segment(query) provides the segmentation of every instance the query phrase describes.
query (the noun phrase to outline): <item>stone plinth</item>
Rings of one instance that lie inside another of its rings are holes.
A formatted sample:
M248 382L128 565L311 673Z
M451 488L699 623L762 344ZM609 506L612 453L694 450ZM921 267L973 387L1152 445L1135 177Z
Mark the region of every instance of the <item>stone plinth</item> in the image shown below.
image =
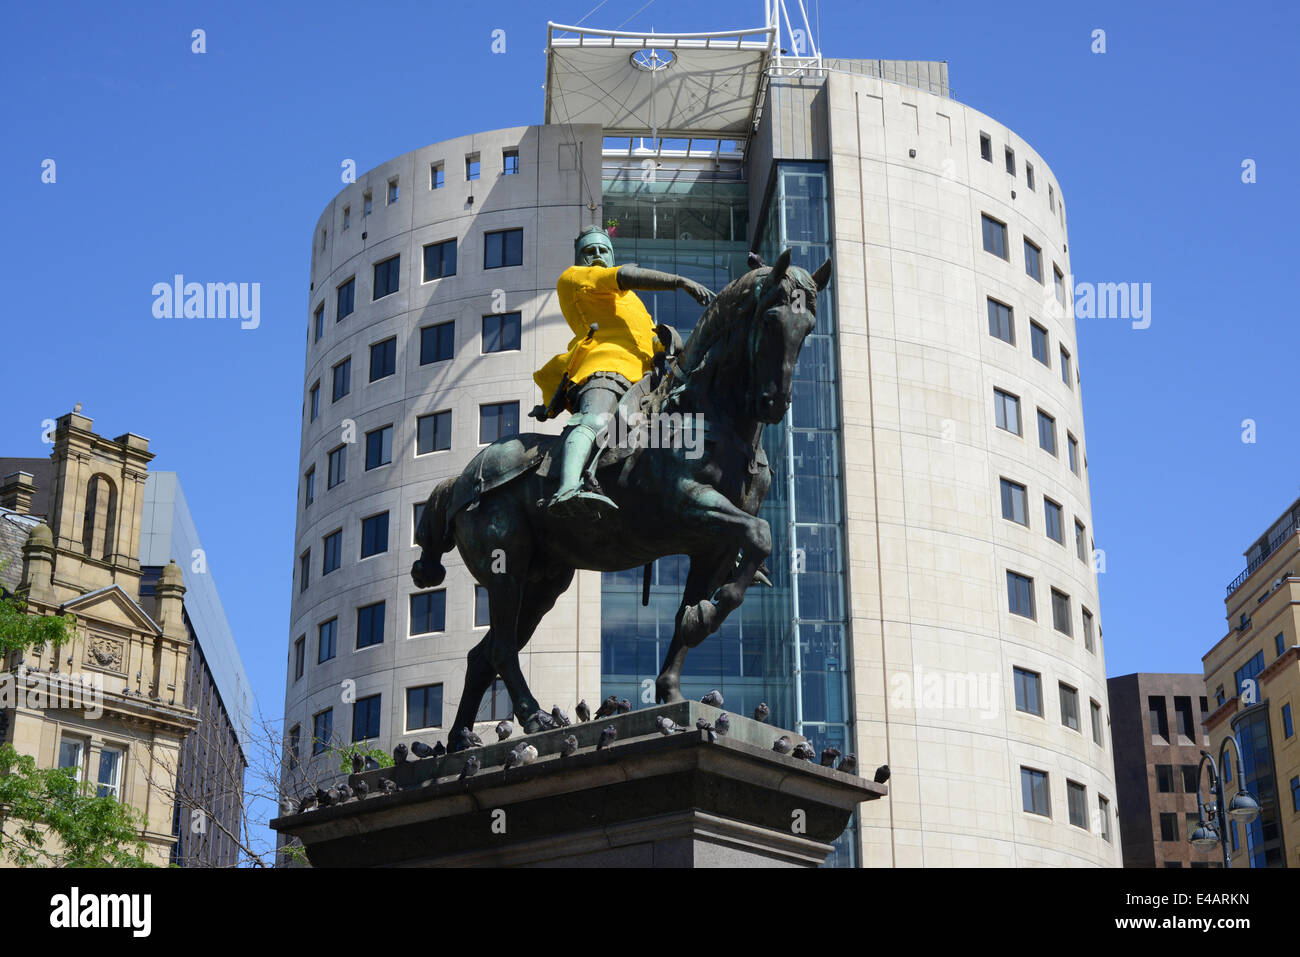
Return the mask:
M716 737L695 728L697 718L715 721L719 709L685 701L564 728L364 774L370 796L277 819L271 827L302 841L313 866L634 866L657 867L766 866L813 867L823 863L857 805L888 793L885 785L772 751L772 742L783 733L798 743L799 735L733 715L730 734ZM540 751L536 763L504 770L505 755L524 739ZM662 737L654 723L663 714L690 731ZM613 747L595 750L601 730L612 723L619 731ZM561 739L572 732L581 749L567 758L557 753ZM476 755L484 766L474 777L458 780L469 755ZM384 778L394 779L400 790L382 793Z

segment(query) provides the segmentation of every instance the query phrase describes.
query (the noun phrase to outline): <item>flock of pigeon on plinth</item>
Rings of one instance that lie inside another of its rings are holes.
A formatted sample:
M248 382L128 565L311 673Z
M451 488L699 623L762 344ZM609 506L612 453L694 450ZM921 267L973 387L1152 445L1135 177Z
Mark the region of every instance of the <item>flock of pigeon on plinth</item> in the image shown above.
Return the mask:
M303 812L366 798L371 791L363 776L368 760L355 754L352 760L352 773L346 783L328 788L318 788L289 811ZM629 699L609 695L593 715L584 698L574 707L578 718L583 723L632 712L633 708ZM441 741L431 747L418 739L409 746L398 743L393 752L394 764L399 766L410 761L444 757L449 750ZM784 733L773 741L772 751L798 759L811 761L818 756L810 741L795 743ZM840 750L828 746L820 753L820 765L850 774L858 774L855 754L841 755ZM505 758L503 770L533 764L539 757L538 748L522 740ZM700 717L696 723L696 731L707 733L710 743L730 732L730 716L724 711L712 723ZM549 713L539 712L543 732L556 730L573 724L568 715L557 704ZM471 728L462 727L456 735L454 751L482 748L485 742ZM660 734L666 736L688 732L687 728L662 715L655 720ZM601 751L613 745L618 735L616 725L610 724L601 731L595 751ZM465 760L458 779L465 780L477 774L482 766L479 756L470 755ZM560 741L559 754L563 758L577 753L580 748L576 735L568 734ZM510 738L514 731L513 723L502 719L495 727L498 743ZM724 696L714 689L701 699L701 703L722 709ZM753 711L753 719L764 724L771 713L767 703L760 703ZM889 765L882 765L875 771L874 782L884 784L890 777ZM383 778L382 793L392 793L399 788L392 778Z

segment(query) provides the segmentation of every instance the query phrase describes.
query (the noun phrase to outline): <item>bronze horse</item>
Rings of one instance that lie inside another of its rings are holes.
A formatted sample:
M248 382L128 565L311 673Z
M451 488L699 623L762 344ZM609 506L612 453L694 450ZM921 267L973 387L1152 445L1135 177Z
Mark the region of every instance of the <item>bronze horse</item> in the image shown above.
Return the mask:
M805 339L814 327L817 296L831 278L829 259L813 275L792 264L787 249L773 266L753 270L727 285L708 307L651 398L658 413L702 416L706 440L693 451L671 442L645 448L595 470L595 481L619 508L595 523L558 519L544 507L558 480L536 468L556 437L533 433L504 438L482 450L458 477L444 480L431 493L415 536L422 553L410 572L418 588L439 585L446 574L440 557L456 546L472 576L487 589L491 627L469 654L466 678L453 728L472 727L482 699L499 674L526 734L549 726L521 671L518 655L579 568L606 571L631 569L670 555L686 554L691 562L670 648L656 682L657 701L681 701L680 677L687 650L704 641L741 602L773 545L769 524L756 516L770 485L770 470L760 443L763 426L780 421L790 406L794 368ZM461 746L453 733L448 748Z

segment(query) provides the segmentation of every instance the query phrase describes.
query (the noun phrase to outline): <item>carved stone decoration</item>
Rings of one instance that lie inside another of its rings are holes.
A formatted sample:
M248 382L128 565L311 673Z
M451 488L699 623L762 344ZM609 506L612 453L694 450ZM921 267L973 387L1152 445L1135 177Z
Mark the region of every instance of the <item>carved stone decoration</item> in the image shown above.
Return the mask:
M91 636L87 644L86 663L96 667L120 673L124 671L124 645L122 641L102 636Z

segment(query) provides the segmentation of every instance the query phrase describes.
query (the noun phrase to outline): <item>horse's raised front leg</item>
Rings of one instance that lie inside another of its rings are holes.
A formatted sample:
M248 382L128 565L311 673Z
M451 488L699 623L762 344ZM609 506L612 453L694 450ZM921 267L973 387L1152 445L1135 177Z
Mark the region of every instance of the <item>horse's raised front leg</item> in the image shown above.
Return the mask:
M681 603L676 615L674 633L660 673L656 681L656 701L663 703L672 703L684 700L680 690L680 678L688 646L681 637L683 616L692 608L712 594L730 568L727 552L713 554L692 556ZM729 553L734 556L734 548Z
M688 647L694 647L719 628L726 617L740 605L760 566L772 549L771 529L766 521L751 515L736 507L724 496L712 488L703 487L694 502L687 510L685 520L707 531L711 540L731 542L732 556L738 546L741 558L732 573L730 563L724 567L730 574L709 598L702 598L687 608L681 617L677 632Z

